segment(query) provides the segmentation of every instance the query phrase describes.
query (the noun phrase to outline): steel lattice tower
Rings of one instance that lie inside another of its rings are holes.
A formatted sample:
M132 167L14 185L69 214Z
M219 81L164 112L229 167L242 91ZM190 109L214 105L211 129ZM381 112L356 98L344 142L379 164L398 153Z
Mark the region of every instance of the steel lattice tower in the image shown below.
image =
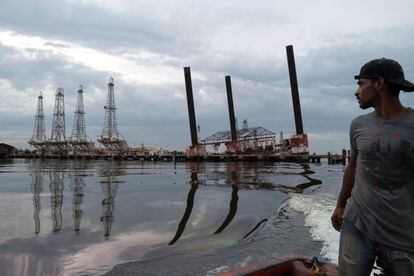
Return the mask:
M110 77L108 85L108 92L107 101L105 107L104 106L105 111L104 126L103 131L101 137L98 141L106 147L111 150L121 150L127 148L126 142L121 134L119 133L118 128L116 114L116 110L114 94L114 81L112 77Z
M46 141L45 126L43 106L43 96L41 91L38 97L37 107L33 132L32 138L29 140L29 144L35 146L35 147L39 145L39 143L42 143Z
M77 98L73 127L72 132L70 140L76 142L85 142L88 140L87 139L84 114L85 114L84 110L83 97L83 87L81 84L77 93Z
M64 92L63 88L58 88L55 95L55 102L53 118L52 130L51 137L50 141L54 143L61 143L66 141L65 119L64 100Z

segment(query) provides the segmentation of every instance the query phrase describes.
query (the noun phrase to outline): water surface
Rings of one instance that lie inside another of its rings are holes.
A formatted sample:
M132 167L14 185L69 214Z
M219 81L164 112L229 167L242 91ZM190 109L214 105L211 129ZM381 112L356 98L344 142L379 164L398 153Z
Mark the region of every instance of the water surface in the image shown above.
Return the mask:
M4 275L97 275L109 270L116 264L139 260L132 269L139 274L213 274L220 269L239 266L244 263L294 253L313 255L320 253L321 243L313 240L303 223L303 216L282 207L291 194L310 194L323 184L313 173L321 167L313 165L278 163L188 163L127 161L29 160L14 159L0 162L0 266ZM126 276L129 270L124 270Z

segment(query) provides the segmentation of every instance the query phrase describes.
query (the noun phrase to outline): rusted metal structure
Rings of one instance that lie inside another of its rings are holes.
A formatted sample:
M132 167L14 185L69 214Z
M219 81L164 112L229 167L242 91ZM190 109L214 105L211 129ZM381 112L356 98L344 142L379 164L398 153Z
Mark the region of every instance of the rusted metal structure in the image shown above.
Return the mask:
M105 110L105 114L103 131L100 138L98 140L109 152L114 153L121 153L127 150L128 146L126 141L123 136L119 133L118 128L116 113L115 99L114 94L114 79L111 77L108 84L108 93L107 100L106 104L104 108Z
M83 94L84 92L81 84L77 92L77 99L76 106L74 114L74 118L72 132L71 136L68 143L72 146L71 150L75 155L84 154L90 152L94 150L94 143L88 139L88 137L86 134L85 118L85 114L83 100Z
M232 91L231 78L230 76L225 76L226 89L227 93L228 104L229 114L230 127L231 135L231 140L233 141L237 141L237 137L236 122L234 108Z
M247 127L237 131L237 137L239 137L237 141L238 152L243 153L260 151L266 149L273 149L275 145L275 133L269 130L262 127L257 127L249 128ZM202 145L212 145L215 149L216 152L221 144L228 145L229 143L233 143L231 131L220 131L200 141Z
M221 144L226 145L226 154L252 154L256 155L259 153L266 155L282 155L286 156L293 155L305 155L309 154L307 134L304 133L299 96L299 92L292 44L286 47L292 97L296 130L296 134L291 136L287 139L283 139L282 134L279 143L277 143L275 133L261 127L248 128L247 121L243 121L243 127L240 131L236 129L231 81L230 75L225 77L230 123L230 131L224 131L218 132L202 140L200 144L205 146L212 145L216 154ZM190 118L190 127L191 123L192 118ZM192 93L191 100L192 102Z
M285 47L286 49L287 57L289 72L291 88L293 106L296 130L296 135L294 135L288 139L286 139L284 143L286 144L291 151L292 154L308 154L309 152L307 134L304 133L300 103L298 85L296 73L296 69L293 48L292 44Z
M191 75L190 67L184 67L184 72L187 100L189 119L190 128L191 140L191 145L195 147L198 143L197 131L196 122L195 111L193 97L193 93Z
M299 135L304 133L303 128L302 118L301 111L298 85L296 71L293 47L292 45L288 45L287 47L286 45L287 58L289 71L291 90L292 98L294 113L296 130L296 134Z
M53 157L76 156L84 155L93 156L100 154L107 155L122 154L128 151L127 142L119 132L117 123L115 102L114 95L114 81L111 77L108 84L108 95L106 104L104 108L105 112L104 126L102 134L98 140L106 149L96 149L92 140L90 140L86 133L85 114L83 100L83 89L82 84L77 92L77 98L73 124L72 133L69 139L66 138L65 116L64 97L64 89L59 87L56 92L51 137L47 141L45 133L45 124L43 108L43 95L38 96L38 101L32 138L27 142L36 148L41 156Z
M187 100L189 119L191 138L191 145L186 151L186 155L189 157L193 157L204 156L206 153L204 146L200 145L198 141L197 129L195 111L194 105L193 94L191 75L190 67L184 67L184 74Z
M50 142L61 143L67 142L66 141L66 134L65 119L64 96L64 89L60 87L59 87L56 92L55 97L55 103L54 110L52 127L52 131L51 135Z
M60 87L56 89L55 100L52 128L51 137L45 144L45 148L48 155L65 155L69 150L68 146L68 142L66 139L65 115L64 100L64 89Z
M38 97L34 126L33 130L33 134L31 138L28 142L30 145L34 146L37 150L42 150L45 144L44 144L47 140L45 130L45 126L43 104L43 95L41 91Z
M236 121L234 109L233 97L231 81L231 77L228 75L229 76L225 76L225 80L227 95L228 104L229 118L230 123L231 141L226 142L226 147L228 152L233 152L231 153L237 152L240 148L239 144L237 140L238 140L236 125Z

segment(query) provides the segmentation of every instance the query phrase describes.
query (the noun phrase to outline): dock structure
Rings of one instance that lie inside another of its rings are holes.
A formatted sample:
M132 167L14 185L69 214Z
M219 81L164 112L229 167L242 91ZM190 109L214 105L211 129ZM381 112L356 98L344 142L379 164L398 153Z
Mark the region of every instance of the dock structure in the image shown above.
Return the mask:
M347 155L347 153L345 149L344 150L343 148L341 156L340 154L333 154L329 152L327 154L328 164L339 164L346 165ZM348 157L349 159L349 154Z
M46 159L75 160L118 160L146 162L148 161L153 162L194 162L192 161L201 162L227 162L231 161L242 162L291 162L320 163L322 156L318 155L317 156L309 155L271 155L263 153L230 154L210 154L202 156L189 156L184 153L176 154L173 153L161 155L133 155L129 154L117 155L109 155L104 153L102 154L86 154L77 156L75 155L49 155L41 156L37 154L26 154L15 156L15 158L24 158L35 159L39 158Z

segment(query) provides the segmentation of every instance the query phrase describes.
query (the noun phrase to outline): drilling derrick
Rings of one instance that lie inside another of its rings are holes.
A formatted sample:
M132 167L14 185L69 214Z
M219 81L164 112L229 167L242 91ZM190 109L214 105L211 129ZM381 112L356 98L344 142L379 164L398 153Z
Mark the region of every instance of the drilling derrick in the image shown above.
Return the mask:
M67 150L66 132L65 127L65 122L64 99L64 92L63 88L58 88L55 95L55 102L53 118L52 129L51 137L49 141L49 152L54 153L61 154L66 152Z
M83 87L81 84L77 93L77 100L74 118L72 133L69 143L73 146L74 151L76 154L81 153L85 153L93 150L93 142L89 141L86 134L84 105L83 102Z
M33 146L37 149L42 150L46 141L45 126L44 116L43 105L43 96L41 91L38 97L37 107L33 132L32 138L30 139L28 143Z
M106 104L104 108L105 110L104 126L103 131L101 136L98 140L103 146L111 152L124 152L127 148L127 143L123 136L118 132L118 128L116 116L116 111L114 93L114 81L112 77L110 77L108 85L108 95Z

